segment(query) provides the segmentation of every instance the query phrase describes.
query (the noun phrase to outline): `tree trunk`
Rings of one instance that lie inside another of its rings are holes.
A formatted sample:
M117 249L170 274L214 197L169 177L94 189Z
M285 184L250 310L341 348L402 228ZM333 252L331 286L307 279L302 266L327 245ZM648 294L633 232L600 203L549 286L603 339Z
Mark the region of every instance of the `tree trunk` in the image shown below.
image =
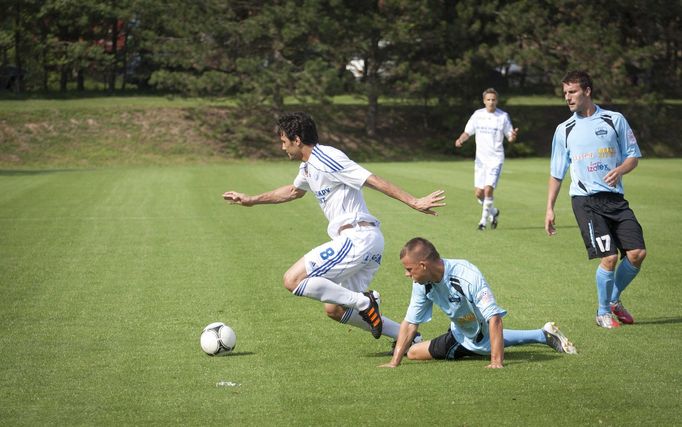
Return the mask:
M14 31L15 51L15 65L17 69L17 73L16 77L14 81L14 90L17 94L23 92L23 72L21 52L21 2L16 2L15 15Z
M368 96L368 107L366 119L366 132L368 136L372 136L376 135L377 126L378 106L378 95L374 89L375 88L370 87L370 92Z
M46 94L49 90L49 85L48 87L49 77L48 54L49 50L48 45L48 30L46 26L41 19L41 41L42 47L41 51L42 73L42 89Z
M84 90L84 73L83 69L79 69L77 72L77 89L79 92L83 92Z
M124 40L122 56L122 77L121 90L125 92L126 84L128 77L128 28L127 25L124 31Z
M66 92L67 90L68 76L69 72L68 70L63 68L62 70L61 68L60 81L60 92Z
M118 63L117 52L118 28L118 20L114 17L111 24L112 36L111 40L112 44L111 49L111 53L112 57L111 66L108 82L108 92L113 93L115 89L117 67Z

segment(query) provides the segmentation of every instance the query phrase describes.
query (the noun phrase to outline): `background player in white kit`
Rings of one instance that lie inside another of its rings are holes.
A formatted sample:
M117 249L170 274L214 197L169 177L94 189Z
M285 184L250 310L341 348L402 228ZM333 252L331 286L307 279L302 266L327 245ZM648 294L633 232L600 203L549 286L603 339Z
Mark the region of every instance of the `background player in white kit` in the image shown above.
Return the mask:
M472 135L476 134L475 181L475 196L482 205L482 213L477 230L485 230L488 220L492 229L496 229L498 222L499 210L494 207L494 191L500 176L504 160L504 153L503 140L505 135L510 144L516 140L518 128L513 128L509 115L497 107L498 95L494 88L488 88L483 93L483 101L485 108L478 109L472 115L466 125L464 132L455 140L455 146L459 149Z
M291 160L302 160L298 174L293 183L262 194L251 196L233 191L224 192L223 198L231 203L247 206L288 202L303 197L308 191L314 194L329 222L327 232L332 240L313 249L291 266L284 276L284 286L292 293L324 302L327 315L337 321L370 330L377 340L382 334L395 338L399 335L399 324L381 315L373 290L368 292L368 286L379 267L384 247L384 241L379 222L367 209L361 189L367 186L398 200L423 213L437 215L432 209L445 205L443 191L439 190L421 198L417 198L391 183L371 173L351 160L341 150L319 144L315 123L309 115L301 112L286 114L279 118L277 128L282 147Z

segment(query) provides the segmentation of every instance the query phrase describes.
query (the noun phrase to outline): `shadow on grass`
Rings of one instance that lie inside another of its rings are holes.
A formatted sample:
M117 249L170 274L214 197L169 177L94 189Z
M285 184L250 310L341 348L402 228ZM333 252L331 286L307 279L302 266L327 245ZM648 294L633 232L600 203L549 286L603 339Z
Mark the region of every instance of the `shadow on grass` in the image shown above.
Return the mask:
M244 352L233 352L226 355L223 357L227 357L231 358L233 357L250 356L254 355L257 353L251 352L246 351Z
M626 325L626 327L630 327L640 325L644 325L667 324L671 324L682 323L682 317L666 317L664 318L651 319L645 320L641 320L637 319L633 325Z
M505 349L504 358L505 364L511 361L517 363L526 362L524 363L543 362L565 357L574 357L571 355L567 355L554 352L538 351L538 350L543 348L541 344L534 349L522 350L517 348L512 350L511 348ZM444 362L486 361L490 361L490 355L481 355L479 356L467 356L463 358ZM367 357L381 358L379 357L392 357L389 352L367 353ZM431 360L423 362L442 362L437 360ZM544 349L548 349L545 345ZM403 360L407 360L406 356Z
M34 170L20 170L4 169L0 169L0 176L23 176L42 175L58 173L82 171L78 169L48 169L42 170L38 169Z
M515 231L538 230L543 230L544 232L544 227L545 226L541 225L539 226L513 227L499 227L498 230L503 231L505 230L510 231ZM557 228L560 229L576 229L579 227L576 225L561 225Z

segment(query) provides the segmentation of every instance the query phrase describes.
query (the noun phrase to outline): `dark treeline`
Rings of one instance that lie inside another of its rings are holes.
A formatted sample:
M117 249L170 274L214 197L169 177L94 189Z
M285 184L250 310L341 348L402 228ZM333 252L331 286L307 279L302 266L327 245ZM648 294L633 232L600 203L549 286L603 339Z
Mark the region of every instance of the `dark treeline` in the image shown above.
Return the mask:
M478 99L483 88L493 86L518 93L554 93L561 75L569 68L589 69L595 79L597 95L607 102L618 97L652 103L661 98L681 97L682 2L658 0L519 0L515 1L477 0L201 0L118 0L114 1L82 0L0 0L0 58L2 91L16 93L85 90L90 82L112 93L132 88L187 95L236 97L245 106L265 103L281 110L286 95L322 103L337 94L360 94L368 100L366 120L368 134L375 130L379 96L392 96L441 105L464 99Z

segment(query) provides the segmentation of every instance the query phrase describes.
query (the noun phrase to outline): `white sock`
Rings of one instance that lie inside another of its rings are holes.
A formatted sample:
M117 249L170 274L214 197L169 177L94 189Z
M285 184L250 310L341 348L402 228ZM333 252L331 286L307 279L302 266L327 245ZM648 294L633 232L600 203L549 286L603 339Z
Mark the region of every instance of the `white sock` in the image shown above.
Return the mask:
M345 312L340 321L340 323L347 324L368 331L370 330L369 325L362 319L357 310L348 308ZM400 327L400 324L383 315L382 316L382 335L397 339Z
M488 217L494 213L493 198L490 198L486 197L483 203L482 214L480 222L480 224L486 225Z
M326 303L331 303L360 310L366 309L369 305L369 298L360 293L351 291L323 277L309 277L300 282L293 293L298 296L303 296Z

